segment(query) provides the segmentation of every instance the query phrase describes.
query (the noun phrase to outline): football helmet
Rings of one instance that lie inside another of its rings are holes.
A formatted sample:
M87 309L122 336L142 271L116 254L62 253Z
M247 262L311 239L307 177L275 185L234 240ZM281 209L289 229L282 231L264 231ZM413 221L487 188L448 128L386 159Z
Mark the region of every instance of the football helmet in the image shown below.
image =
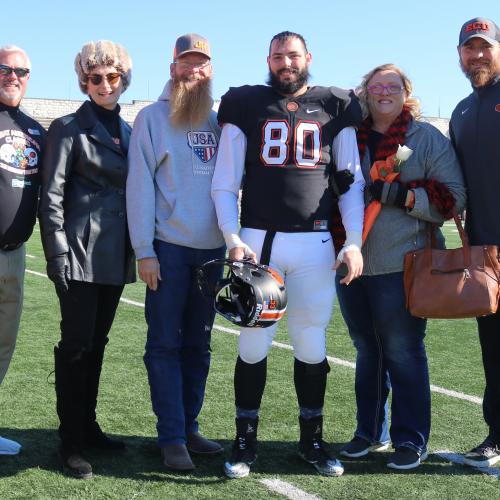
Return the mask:
M234 324L245 327L269 327L282 318L285 312L287 303L286 291L283 279L277 272L268 266L254 263L248 260L237 261L228 259L216 259L206 263L199 268L197 272L198 285L202 293L213 301L215 311ZM210 289L208 277L215 272L220 273L221 267L228 269L226 274L216 282L215 289Z

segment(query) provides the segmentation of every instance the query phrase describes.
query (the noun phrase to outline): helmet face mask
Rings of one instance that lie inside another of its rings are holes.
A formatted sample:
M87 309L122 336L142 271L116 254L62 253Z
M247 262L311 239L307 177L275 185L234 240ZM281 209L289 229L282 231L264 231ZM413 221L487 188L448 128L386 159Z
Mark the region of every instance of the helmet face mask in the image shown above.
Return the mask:
M276 271L266 266L248 261L235 261L227 259L218 259L206 263L198 269L198 282L200 289L205 296L213 300L214 310L236 325L247 327L267 327L277 322L285 313L287 300L284 282ZM219 279L214 290L210 291L207 286L207 276L216 266L219 270L221 266L228 268L225 278Z

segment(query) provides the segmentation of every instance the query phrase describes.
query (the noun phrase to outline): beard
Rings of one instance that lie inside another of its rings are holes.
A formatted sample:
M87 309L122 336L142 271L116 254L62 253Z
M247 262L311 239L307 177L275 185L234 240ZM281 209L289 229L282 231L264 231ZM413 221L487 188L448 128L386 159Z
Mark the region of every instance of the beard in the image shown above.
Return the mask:
M170 98L170 119L175 128L181 128L188 127L195 128L201 125L207 118L212 107L213 103L211 95L211 78L205 78L198 80L191 80L187 81L174 77L172 81L172 88Z
M1 102L8 106L14 107L18 106L23 96L21 89L17 88L13 92L11 87L6 88L0 87L0 102Z
M300 90L303 86L307 84L310 75L307 67L303 68L305 69L300 70L293 68L287 68L287 70L296 75L296 81L282 81L278 78L280 74L286 70L282 69L275 74L270 69L268 79L266 83L278 92L282 94L293 94Z
M500 72L500 61L491 63L487 66L484 66L479 68L465 67L461 60L459 62L461 69L465 75L470 81L474 87L482 87L488 85Z

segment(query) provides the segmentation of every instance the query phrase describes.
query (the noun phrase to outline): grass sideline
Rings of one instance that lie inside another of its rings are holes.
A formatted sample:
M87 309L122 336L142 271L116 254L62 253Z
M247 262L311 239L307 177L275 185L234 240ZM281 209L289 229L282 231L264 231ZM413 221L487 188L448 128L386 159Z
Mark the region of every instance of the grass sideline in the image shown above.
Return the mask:
M192 498L207 499L284 498L266 487L261 480L280 479L311 495L327 499L410 499L442 499L499 498L499 479L466 467L449 463L431 452L446 449L460 454L484 438L486 432L480 405L433 392L430 457L417 471L402 473L390 471L385 467L385 453L358 460L344 461L345 475L340 478L319 477L295 456L298 431L296 400L292 381L293 359L290 350L272 349L269 359L268 381L261 414L259 459L250 477L242 480L227 480L222 473L221 458L195 459L198 468L190 475L168 473L163 468L156 445L155 418L151 409L148 385L142 359L145 336L143 308L122 303L119 308L105 359L98 410L99 420L105 431L125 439L129 448L122 456L108 457L89 454L96 476L92 481L79 481L64 477L60 472L56 452L57 446L55 402L53 383L53 346L58 340L59 311L53 286L46 278L27 273L23 318L17 348L9 371L0 391L0 434L19 440L23 445L23 452L17 457L0 457L0 499L73 499ZM432 384L471 395L481 396L484 382L475 320L429 321L427 344ZM236 336L216 330L213 334L212 367L208 381L205 405L200 419L201 429L208 436L219 440L228 449L234 436L234 417L232 378L237 342ZM352 436L355 419L355 406L353 388L354 372L352 368L334 365L329 378L325 409L325 437L335 451ZM328 354L354 362L355 353L337 307L328 332ZM36 231L28 245L27 268L42 273L46 270L38 235ZM138 283L126 288L123 297L143 303L144 286ZM445 228L451 246L457 245L457 237L451 224ZM275 340L288 344L284 322ZM219 325L232 326L216 318Z

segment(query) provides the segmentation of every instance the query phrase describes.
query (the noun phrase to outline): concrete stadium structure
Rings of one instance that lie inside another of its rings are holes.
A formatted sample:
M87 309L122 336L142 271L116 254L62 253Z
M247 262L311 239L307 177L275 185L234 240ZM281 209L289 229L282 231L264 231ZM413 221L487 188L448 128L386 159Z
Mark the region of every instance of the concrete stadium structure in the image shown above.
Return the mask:
M22 102L22 108L29 114L42 124L46 129L54 119L72 113L81 106L83 100L46 99L39 98L24 98ZM138 112L144 107L152 102L147 100L134 100L130 103L120 103L121 109L121 115L124 120L132 124ZM444 118L424 117L423 119L437 127L443 134L448 135L448 124L449 120Z

